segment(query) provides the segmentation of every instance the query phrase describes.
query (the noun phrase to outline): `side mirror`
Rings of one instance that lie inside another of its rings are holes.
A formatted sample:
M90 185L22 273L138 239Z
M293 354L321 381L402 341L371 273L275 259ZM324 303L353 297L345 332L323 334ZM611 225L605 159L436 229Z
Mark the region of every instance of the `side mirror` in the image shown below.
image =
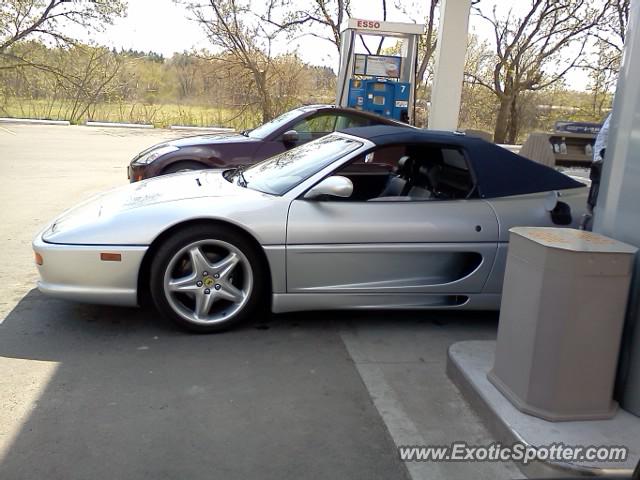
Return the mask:
M299 136L297 131L295 130L290 130L285 132L282 136L282 142L287 146L291 146L296 144L299 140Z
M304 197L306 199L315 199L324 195L343 198L347 198L351 196L353 192L353 183L349 178L342 176L333 176L326 178L309 190Z

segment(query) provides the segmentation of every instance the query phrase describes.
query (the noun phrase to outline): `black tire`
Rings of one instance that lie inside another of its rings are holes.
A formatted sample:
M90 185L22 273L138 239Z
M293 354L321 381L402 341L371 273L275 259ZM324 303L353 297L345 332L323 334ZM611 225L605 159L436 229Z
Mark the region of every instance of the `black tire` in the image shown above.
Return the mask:
M247 320L255 313L261 311L267 297L268 281L268 270L261 254L253 242L243 234L223 225L203 225L190 226L178 231L162 243L156 252L152 261L150 272L150 291L153 302L157 310L165 317L184 329L198 333L211 333L224 331L234 327ZM200 241L213 241L224 242L234 247L243 254L251 270L252 284L249 293L245 296L244 305L227 319L219 320L215 323L206 325L185 319L172 305L169 295L165 289L165 274L182 250L188 246Z
M179 161L172 164L165 168L162 172L162 174L170 174L185 171L200 170L210 168L202 163L195 161Z

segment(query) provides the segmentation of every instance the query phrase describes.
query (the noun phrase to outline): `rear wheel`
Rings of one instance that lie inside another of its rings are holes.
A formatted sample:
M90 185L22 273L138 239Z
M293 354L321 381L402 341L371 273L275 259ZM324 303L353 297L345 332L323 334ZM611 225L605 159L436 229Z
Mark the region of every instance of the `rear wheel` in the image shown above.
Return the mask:
M255 246L242 235L231 229L223 227L202 225L180 231L168 239L158 250L151 268L151 294L155 305L162 314L184 328L203 333L225 330L245 320L256 310L264 296L265 287L263 262Z
M198 170L209 168L207 166L199 162L193 161L180 161L170 165L161 172L164 174L168 174L187 171Z

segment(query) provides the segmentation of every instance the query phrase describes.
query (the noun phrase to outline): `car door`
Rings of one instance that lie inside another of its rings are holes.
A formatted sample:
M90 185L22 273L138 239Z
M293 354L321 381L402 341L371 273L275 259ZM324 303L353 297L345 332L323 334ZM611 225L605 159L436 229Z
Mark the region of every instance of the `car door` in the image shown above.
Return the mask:
M489 205L483 200L459 200L439 202L424 201L408 202L331 202L299 199L292 202L288 217L287 240L287 292L362 293L476 293L481 291L493 264L497 246L498 226L496 217Z
M287 237L287 292L292 293L388 293L460 294L481 292L492 268L496 253L499 233L497 217L489 204L481 199L448 200L403 198L398 201L362 201L361 197L344 201L320 200L308 200L301 197L292 202L288 216ZM354 165L347 165L340 173L348 176ZM379 163L369 163L379 171Z
M298 145L320 138L339 129L342 129L361 126L367 126L372 124L371 120L367 117L361 116L355 114L332 109L320 111L291 125L287 130L295 130L298 134L299 140Z
M255 155L255 160L261 160L275 155L294 147L322 137L339 129L372 125L378 123L368 117L352 112L344 112L339 110L329 109L316 112L302 119L294 119L285 127L279 129L279 133L275 137L262 141ZM282 135L286 132L294 129L298 134L298 143L287 145L283 142Z

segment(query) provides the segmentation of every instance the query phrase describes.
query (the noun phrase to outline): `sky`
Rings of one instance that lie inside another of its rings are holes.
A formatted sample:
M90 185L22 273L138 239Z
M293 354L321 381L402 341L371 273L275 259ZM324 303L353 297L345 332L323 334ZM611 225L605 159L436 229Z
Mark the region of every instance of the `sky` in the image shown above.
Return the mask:
M173 0L129 0L127 16L116 20L114 24L106 27L104 31L91 36L98 43L111 47L158 52L169 58L173 53L211 47L200 27L193 20L189 19L189 13L183 5L176 4ZM311 36L304 36L292 42L283 39L276 49L287 50L295 47L303 61L311 64L329 66L337 71L339 60L335 47L327 41ZM421 22L424 18L427 0L406 0L404 4L408 14L402 12L393 6L395 1L389 1L387 21ZM352 0L353 17L368 19L382 19L381 2L373 0ZM491 28L487 21L476 15L471 15L469 30L480 38L489 40L493 38ZM571 88L585 89L587 84L586 73L576 70L567 75L567 82ZM498 10L512 8L515 2L503 0L483 0L481 5L489 11L495 3Z

